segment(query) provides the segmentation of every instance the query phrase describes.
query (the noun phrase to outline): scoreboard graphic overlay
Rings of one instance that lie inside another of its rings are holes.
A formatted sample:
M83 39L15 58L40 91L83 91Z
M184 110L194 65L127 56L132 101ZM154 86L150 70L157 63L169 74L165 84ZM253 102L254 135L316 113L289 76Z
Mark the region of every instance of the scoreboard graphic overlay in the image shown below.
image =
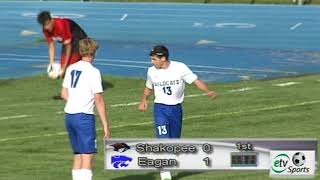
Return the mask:
M105 141L105 169L108 170L203 170L269 170L270 177L284 177L288 176L297 177L314 177L317 163L317 139L109 139Z

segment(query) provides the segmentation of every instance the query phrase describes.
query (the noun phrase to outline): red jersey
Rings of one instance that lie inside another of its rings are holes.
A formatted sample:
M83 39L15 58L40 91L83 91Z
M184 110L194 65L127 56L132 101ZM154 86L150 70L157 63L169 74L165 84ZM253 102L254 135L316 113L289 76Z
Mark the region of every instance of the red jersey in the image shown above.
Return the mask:
M53 18L54 24L52 32L46 31L48 30L43 30L43 32L46 38L48 43L55 41L57 41L61 43L67 40L72 40L72 27L73 21L69 19L65 18Z
M68 65L76 62L80 60L81 59L81 55L79 53L79 41L87 37L87 35L85 32L77 23L70 19L66 18L53 18L53 23L54 23L53 27L52 32L46 31L48 30L43 29L43 32L46 38L48 43L55 41L62 43L68 40L71 40L72 47L72 51L70 59L66 59L65 50L65 46L63 43L62 47L61 60L61 64L64 64L66 61Z

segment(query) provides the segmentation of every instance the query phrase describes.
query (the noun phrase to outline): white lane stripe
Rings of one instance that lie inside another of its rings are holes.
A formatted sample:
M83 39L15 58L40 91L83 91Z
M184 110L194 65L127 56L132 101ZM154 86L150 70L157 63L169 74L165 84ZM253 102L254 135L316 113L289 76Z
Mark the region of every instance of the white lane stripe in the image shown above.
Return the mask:
M105 66L109 66L124 67L128 67L135 68L145 69L149 68L145 66L129 65L123 65L117 64L103 63L95 63L93 64Z
M22 56L22 54L18 54L6 53L0 53L1 56L7 56L22 57L40 57L47 58L48 56L34 55L23 54Z
M121 17L120 21L122 21L126 19L128 15L129 14L125 14Z
M193 70L193 72L198 73L212 74L227 75L236 75L242 79L245 80L247 80L242 77L249 77L250 79L250 76L246 76L241 74L246 74L248 73L240 72L226 72L210 71L205 71L197 70ZM265 74L264 74L251 74L251 77L260 77L265 78L269 76Z
M187 66L194 67L205 68L212 69L216 69L231 70L244 71L261 72L278 73L293 74L297 74L297 72L284 71L274 70L269 70L257 69L253 69L239 68L235 68L223 67L211 66L195 65L191 64Z
M11 119L16 119L28 117L33 116L31 115L18 115L14 116L10 116L2 117L1 116L0 121Z
M254 69L240 68L224 67L212 66L200 65L188 64L189 67L203 68L214 69L226 70L239 71L259 72L272 73L278 73L291 74L295 75L299 73L298 72L282 71L278 70L274 70ZM110 62L121 62L125 63L142 64L146 64L151 65L151 62L147 61L132 60L128 60L110 59L101 59L97 58L96 60L97 60L95 64L99 63L99 61ZM27 57L43 57L47 58L47 56L29 55L24 55L5 53L0 53L0 55L5 56ZM34 61L46 61L47 63L47 60L40 60L30 59L22 58L24 59L10 58L11 59L5 58L0 58L0 60L4 60L9 61L7 60L25 61L29 61L27 60ZM140 68L143 67L142 65Z
M282 109L307 105L310 105L320 103L320 100L316 100L312 101L308 101L292 104L288 104L273 106L248 110L243 110L231 112L227 112L211 114L203 115L195 115L184 118L184 120L201 118L206 117L225 116L239 114L243 114L248 113L265 111ZM4 142L18 140L31 139L35 138L50 137L66 135L68 134L65 132L56 132L58 133L46 134L42 135L30 136L11 138L6 138L0 139L0 142ZM142 123L128 124L125 125L111 126L111 129L123 128L128 127L135 126L139 126L150 125L154 123L152 122L146 122ZM101 131L101 128L97 129Z
M8 62L13 61L28 62L48 62L48 60L44 60L43 58L43 60L39 59L29 59L15 58L0 58L0 61L4 61Z
M294 30L298 27L302 25L301 21L300 23L298 23L290 28L290 30Z
M121 64L103 63L94 63L97 65L107 66L122 67L137 68L142 69L146 69L149 67L147 66L130 65L128 64ZM208 73L212 74L229 75L238 75L242 74L240 72L238 73L219 72L213 71L203 71L195 70L192 72L199 73ZM36 62L44 62L47 60L35 60L27 59L13 58L15 59L0 58L0 61L5 61L7 62L8 60L12 61L16 61L31 62L29 61ZM252 76L268 77L266 76L268 75L256 75L256 74Z

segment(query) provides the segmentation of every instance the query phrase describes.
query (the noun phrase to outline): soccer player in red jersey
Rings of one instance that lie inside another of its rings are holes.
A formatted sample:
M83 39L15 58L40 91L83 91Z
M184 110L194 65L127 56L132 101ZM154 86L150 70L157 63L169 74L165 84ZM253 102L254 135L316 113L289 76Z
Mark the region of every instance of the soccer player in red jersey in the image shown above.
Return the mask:
M48 43L49 49L49 63L54 65L55 61L55 56L56 50L55 41L62 43L61 62L60 60L61 66L61 72L60 76L64 76L64 74L68 66L79 61L82 58L79 52L79 41L87 37L86 33L77 23L70 19L66 18L61 18L51 17L50 11L43 11L38 14L37 19L38 23L42 26L44 34Z

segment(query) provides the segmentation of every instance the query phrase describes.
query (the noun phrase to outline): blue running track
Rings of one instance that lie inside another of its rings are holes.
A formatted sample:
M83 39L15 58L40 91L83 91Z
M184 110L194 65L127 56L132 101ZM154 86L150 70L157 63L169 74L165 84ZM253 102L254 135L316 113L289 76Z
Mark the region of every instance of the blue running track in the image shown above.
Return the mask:
M182 4L167 3L161 4L153 3L119 3L45 2L33 1L22 2L0 1L0 34L2 35L0 43L0 78L14 78L44 73L48 62L47 53L47 43L40 41L43 37L40 26L36 23L36 14L42 10L51 10L52 15L70 17L80 24L90 36L98 40L101 46L95 63L102 72L107 75L138 77L145 77L146 68L151 65L148 54L152 46L156 44L164 44L168 46L171 52L171 59L183 61L205 81L224 82L237 81L245 79L260 79L299 75L320 72L320 7L314 6L268 5L234 5ZM60 60L59 49L57 59Z

